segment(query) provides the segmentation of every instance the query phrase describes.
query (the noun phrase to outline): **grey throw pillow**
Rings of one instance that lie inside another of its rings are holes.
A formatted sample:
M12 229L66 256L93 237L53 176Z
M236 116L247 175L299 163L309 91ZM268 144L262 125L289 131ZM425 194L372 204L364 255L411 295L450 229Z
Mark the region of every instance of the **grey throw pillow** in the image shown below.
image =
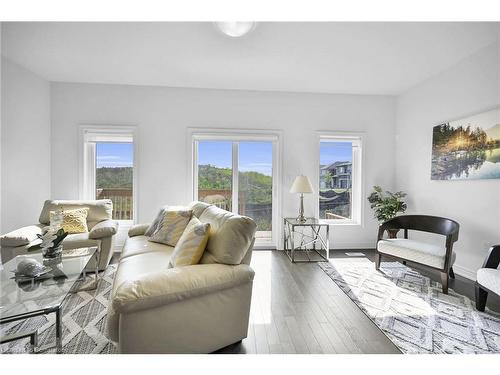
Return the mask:
M168 205L164 205L159 211L157 215L144 234L146 236L151 236L155 233L158 228L159 223L160 223L163 218L165 210L168 208Z
M149 239L149 241L161 243L171 246L175 246L183 233L192 216L192 211L184 207L169 207L164 212L162 219L158 225L157 229Z

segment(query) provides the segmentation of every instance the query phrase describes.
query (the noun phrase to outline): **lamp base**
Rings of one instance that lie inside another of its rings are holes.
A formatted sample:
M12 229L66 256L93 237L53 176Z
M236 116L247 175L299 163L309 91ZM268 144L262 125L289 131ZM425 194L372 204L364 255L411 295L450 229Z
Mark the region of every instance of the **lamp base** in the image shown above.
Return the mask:
M307 219L304 215L303 195L303 194L304 193L301 193L300 198L300 203L299 214L297 218L296 219L297 221L302 223L306 222Z
M304 215L300 215L299 213L299 215L296 219L298 222L303 223L307 221L307 219Z

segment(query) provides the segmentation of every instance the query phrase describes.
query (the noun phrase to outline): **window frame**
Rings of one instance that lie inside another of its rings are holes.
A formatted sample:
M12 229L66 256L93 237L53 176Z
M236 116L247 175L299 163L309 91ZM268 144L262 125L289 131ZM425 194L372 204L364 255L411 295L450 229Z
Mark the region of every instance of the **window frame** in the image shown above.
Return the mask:
M282 153L281 144L282 132L277 130L250 130L242 129L237 130L216 128L212 129L188 128L188 134L187 138L190 157L188 159L188 177L187 186L189 186L187 200L197 200L198 172L197 164L198 160L198 141L225 141L232 142L232 167L233 171L232 190L232 211L236 213L238 208L238 204L233 204L239 200L238 191L239 181L238 182L239 146L239 142L272 142L273 148L272 156L273 184L273 201L271 240L256 240L254 247L256 249L267 249L278 248L282 234L281 221L281 206L282 166Z
M86 200L92 200L96 199L95 193L96 185L95 175L96 173L96 142L111 143L133 143L133 181L132 185L133 213L133 220L117 220L120 224L120 228L127 228L137 223L138 213L138 189L137 185L138 165L137 125L98 125L94 124L88 125L79 125L79 144L80 148L79 179L79 199Z
M317 146L317 155L315 171L315 184L318 188L314 191L315 211L315 216L321 220L331 225L348 226L363 226L364 202L363 198L364 194L363 177L363 161L364 133L360 132L323 132L317 132L316 148ZM320 146L322 141L339 142L352 142L353 146L352 161L352 170L351 174L352 178L351 215L351 219L326 219L320 218L319 198L320 184L321 147Z

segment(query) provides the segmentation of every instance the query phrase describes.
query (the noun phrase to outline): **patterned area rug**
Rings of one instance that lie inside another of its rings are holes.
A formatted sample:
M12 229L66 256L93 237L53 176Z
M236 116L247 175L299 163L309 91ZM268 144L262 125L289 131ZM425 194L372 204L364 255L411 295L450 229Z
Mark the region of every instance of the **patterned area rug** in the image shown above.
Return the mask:
M115 353L116 349L113 343L105 337L107 308L113 280L117 265L110 265L101 276L97 290L80 292L68 296L63 305L63 316L62 320L63 330L63 354L102 354ZM6 335L38 329L39 337L39 346L55 345L55 314L50 314L45 316L41 316L0 325L0 335ZM0 345L0 353L29 353L29 338ZM43 353L56 353L55 348L46 351Z
M500 353L500 315L491 311L484 313L478 312L475 308L474 302L450 289L448 295L442 294L441 285L398 262L383 262L380 271L376 271L373 263L364 258L330 259L329 263L323 262L318 264L329 276L391 340L404 353Z

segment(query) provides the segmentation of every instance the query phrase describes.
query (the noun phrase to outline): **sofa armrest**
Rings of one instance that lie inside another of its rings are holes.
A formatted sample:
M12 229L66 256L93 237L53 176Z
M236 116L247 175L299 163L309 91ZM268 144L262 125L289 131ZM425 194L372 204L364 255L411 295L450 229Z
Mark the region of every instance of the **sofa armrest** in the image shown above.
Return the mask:
M128 232L128 236L131 237L137 236L144 235L148 228L149 228L150 224L138 224L131 226Z
M234 266L221 264L200 264L182 267L166 269L162 271L142 276L136 280L126 281L117 288L112 298L112 307L118 313L127 313L145 309L149 309L231 288L254 281L254 272L248 265L238 265Z
M39 224L37 225L31 225L20 228L3 235L0 238L0 245L3 247L12 247L25 246L38 239L38 234L42 234L43 230L43 226Z
M89 232L89 239L98 239L112 236L116 234L118 230L119 225L117 221L108 219L97 223Z

